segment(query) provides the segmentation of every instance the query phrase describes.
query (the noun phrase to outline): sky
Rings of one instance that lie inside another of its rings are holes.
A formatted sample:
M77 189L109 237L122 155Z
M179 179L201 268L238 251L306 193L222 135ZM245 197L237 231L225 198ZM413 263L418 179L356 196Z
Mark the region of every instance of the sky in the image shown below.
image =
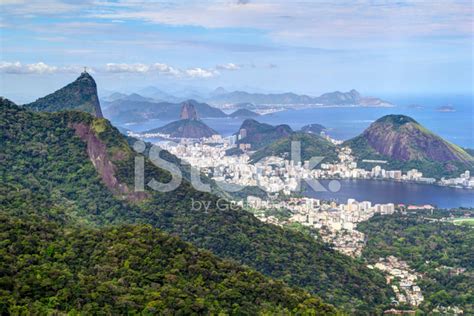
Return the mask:
M280 1L236 0L209 1L73 0L0 0L0 94L18 101L31 100L50 92L75 79L85 66L94 77L103 93L110 91L132 92L147 86L154 86L170 92L186 89L209 91L221 86L229 90L245 90L253 92L295 92L315 96L328 91L347 91L354 88L367 95L390 94L430 94L473 93L473 1L382 1L369 0L339 1Z

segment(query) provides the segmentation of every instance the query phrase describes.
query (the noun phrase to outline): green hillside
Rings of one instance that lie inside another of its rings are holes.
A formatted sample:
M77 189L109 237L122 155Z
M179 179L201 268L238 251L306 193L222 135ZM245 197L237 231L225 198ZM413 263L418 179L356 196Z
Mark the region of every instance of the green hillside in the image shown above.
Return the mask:
M2 146L1 156L2 196L20 196L16 199L3 205L9 205L8 212L20 212L29 206L49 210L48 217L58 214L65 223L90 227L100 227L104 225L147 224L178 236L223 258L228 258L247 265L266 275L282 280L293 286L299 286L348 311L375 311L380 306L385 304L392 293L386 286L384 278L377 272L367 269L364 264L338 253L308 236L262 223L249 213L241 210L218 210L215 206L218 201L216 196L196 191L186 182L170 194L151 191L144 193L133 192L134 153L118 130L112 127L107 120L96 118L86 113L76 112L41 113L27 111L2 100L2 109L0 118ZM145 184L152 178L164 183L170 180L169 173L154 166L147 159ZM191 209L193 200L204 200L212 204L208 211Z
M135 313L158 314L202 314L219 313L234 314L317 313L321 315L336 315L336 309L302 290L291 288L279 281L274 281L257 272L228 261L218 259L209 252L200 250L176 238L165 234L147 225L121 226L99 229L69 226L63 227L60 218L63 214L48 214L50 210L35 208L28 214L12 216L11 209L2 207L0 214L0 232L2 236L1 269L0 314L59 314L63 313L104 314L126 314Z
M288 159L290 159L291 147L291 142L300 142L301 146L301 157L302 163L307 160L309 160L314 157L324 157L323 163L336 162L337 158L336 146L330 142L318 135L300 132L296 132L287 137L280 139L261 149L254 153L251 157L252 161L258 161L266 157L272 156L276 156Z
M257 150L267 145L272 143L277 140L285 137L293 133L292 129L287 125L283 125L273 126L269 124L259 122L253 119L246 119L242 124L237 134L243 134L242 138L237 141L237 144L251 144L251 150Z

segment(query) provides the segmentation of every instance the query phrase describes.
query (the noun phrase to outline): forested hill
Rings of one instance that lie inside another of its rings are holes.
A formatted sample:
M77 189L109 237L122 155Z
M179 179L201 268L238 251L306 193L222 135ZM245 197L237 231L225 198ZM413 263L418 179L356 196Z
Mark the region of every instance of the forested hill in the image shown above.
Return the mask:
M245 119L241 125L238 132L236 134L241 135L241 137L237 142L237 144L250 144L252 150L257 150L278 140L288 136L293 133L292 129L287 125L285 124L274 126L265 123L261 123L253 119Z
M343 143L352 149L361 167L370 168L374 165L367 164L362 160L387 160L386 169L407 171L414 168L423 172L425 176L439 178L443 177L457 176L466 170L474 170L474 157L461 148L445 140L427 129L410 117L403 115L386 115L373 123L360 135Z
M4 315L11 314L61 314L65 312L91 314L101 313L114 315L135 313L156 314L216 314L220 313L253 314L312 313L322 315L336 315L337 311L333 306L325 304L319 299L302 290L289 287L281 281L274 281L252 270L218 258L209 252L198 249L176 237L171 237L148 225L120 226L101 229L63 226L52 218L68 215L57 212L51 215L51 210L38 208L24 210L24 215L16 214L13 208L2 206L0 212L0 232L2 236L1 269L0 313ZM16 197L5 198L2 194L2 202L14 202Z
M90 113L98 117L103 117L97 92L97 86L95 81L89 73L83 72L75 81L56 91L31 103L23 105L32 110L52 112L70 110L78 110Z
M291 147L292 142L299 142L301 150L300 157L302 162L309 160L314 157L323 157L322 163L332 163L338 161L336 146L321 136L315 134L302 132L296 132L284 138L279 139L257 151L251 156L252 161L256 162L270 156L276 156L291 160Z
M37 210L48 218L57 216L66 225L100 228L105 225L144 224L175 234L199 247L210 250L220 257L233 259L269 276L282 280L293 286L299 286L352 313L359 312L378 311L384 307L392 293L381 274L366 268L364 264L336 252L308 236L262 223L252 215L242 210L216 209L218 197L194 190L186 181L170 194L152 191L137 193L133 191L135 153L120 133L106 120L81 112L71 111L52 113L41 113L29 111L2 100L0 117L2 148L0 153L2 182L2 197L10 197L0 203L4 213L9 217L30 210ZM154 166L146 159L145 183L152 179L165 183L171 178L169 173ZM191 210L193 200L207 201L212 206L207 210ZM114 284L106 284L100 291L105 291ZM61 236L66 237L66 230Z

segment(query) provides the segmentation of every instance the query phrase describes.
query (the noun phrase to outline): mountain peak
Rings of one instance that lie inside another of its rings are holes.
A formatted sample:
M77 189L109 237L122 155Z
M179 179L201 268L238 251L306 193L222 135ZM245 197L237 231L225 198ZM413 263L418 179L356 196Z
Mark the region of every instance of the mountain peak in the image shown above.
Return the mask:
M423 172L424 175L437 177L454 175L466 170L471 170L474 166L474 157L470 156L465 150L443 139L426 128L409 116L392 114L381 117L373 123L360 135L346 142L346 145L350 146L359 160L386 160L388 164L386 168L400 168L406 171L410 169L415 168Z
M211 94L216 96L228 93L228 91L224 88L220 86L216 88Z
M246 119L242 124L237 134L240 135L240 140L239 138L238 143L250 144L252 149L257 149L267 145L274 141L287 136L293 133L292 129L288 125L284 124L276 126L273 126L265 123L261 123L253 119Z
M189 100L182 103L182 107L180 115L180 118L183 119L197 120L198 119L197 112L194 105L192 100Z
M349 92L350 95L357 99L361 97L360 93L356 90L355 89L351 89Z
M100 118L103 117L98 97L96 82L88 72L84 71L80 75L76 80L62 88L44 97L40 98L34 102L23 105L26 107L37 111L54 112L68 110L77 110L90 113Z
M410 123L418 124L419 126L419 123L412 118L408 116L404 115L390 114L392 115L386 115L380 118L375 122L378 123L390 123L395 125L396 126L401 126Z
M80 75L76 80L91 80L95 82L93 78L87 71L83 71Z

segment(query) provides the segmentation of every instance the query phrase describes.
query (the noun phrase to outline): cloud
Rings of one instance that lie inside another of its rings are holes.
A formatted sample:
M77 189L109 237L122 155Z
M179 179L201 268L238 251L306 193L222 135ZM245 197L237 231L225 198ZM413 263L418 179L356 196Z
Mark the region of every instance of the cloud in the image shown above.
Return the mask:
M133 74L154 74L165 75L180 78L211 78L219 76L221 74L219 70L228 71L234 71L242 69L245 67L256 67L255 65L249 64L243 64L239 65L232 63L221 64L211 68L195 67L185 68L185 69L174 67L164 63L153 63L149 64L143 63L108 63L103 66L94 67L94 69L90 68L90 72L117 74L122 74L126 73ZM0 73L11 74L45 74L68 73L77 73L82 71L84 67L75 65L67 66L57 66L51 65L41 62L29 64L23 64L19 61L13 62L0 61ZM277 66L270 64L262 67L266 68L272 68Z
M81 9L84 4L90 4L90 1L84 1L81 6L81 2L68 1L52 0L1 0L0 5L4 11L11 15L29 16L30 15L36 16L41 15L51 15L68 13L76 11Z
M2 61L4 62L0 62L0 73L13 74L44 74L67 73L77 73L82 71L82 67L78 66L74 66L60 67L49 65L42 62L35 63L29 64L23 64L19 62L6 62ZM92 68L90 72L93 72Z
M217 64L216 69L223 70L238 70L242 68L242 67L243 66L232 63L228 63L224 64L218 65Z
M210 78L219 75L219 72L215 70L208 70L200 68L191 68L186 70L186 74L191 77L194 78Z
M166 64L161 63L147 64L140 63L130 64L123 63L119 64L112 63L108 63L105 68L105 72L116 73L132 73L151 74L155 73L177 77L202 78L211 78L220 75L218 71L214 69L206 69L199 67L189 68L184 70L170 66Z
M396 2L367 0L349 1L328 1L294 2L281 0L254 2L243 0L231 1L188 1L168 3L164 2L120 1L121 6L110 7L106 10L96 10L89 16L109 20L136 20L152 23L177 26L198 26L208 28L238 28L243 27L260 30L269 34L276 40L286 42L305 41L313 39L356 38L379 38L385 36L413 37L420 36L431 36L451 34L460 35L472 35L473 8L471 0L449 1L429 1L401 0ZM283 22L282 17L286 19L291 18L291 23Z

